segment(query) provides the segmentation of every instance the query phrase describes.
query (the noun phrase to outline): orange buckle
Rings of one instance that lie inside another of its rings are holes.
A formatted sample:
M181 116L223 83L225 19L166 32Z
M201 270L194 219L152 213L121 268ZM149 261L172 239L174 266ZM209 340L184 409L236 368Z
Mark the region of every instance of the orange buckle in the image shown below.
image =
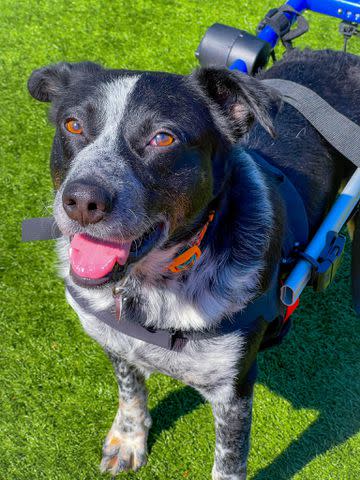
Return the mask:
M186 250L173 260L171 264L167 267L170 271L174 273L178 273L182 271L187 270L192 267L195 263L200 257L202 253L199 247L208 228L209 224L213 221L215 213L214 211L211 211L209 215L208 220L200 232L197 236L194 244Z
M195 245L184 252L173 260L171 264L167 268L174 273L177 273L191 268L200 257L201 255L201 251L197 245Z

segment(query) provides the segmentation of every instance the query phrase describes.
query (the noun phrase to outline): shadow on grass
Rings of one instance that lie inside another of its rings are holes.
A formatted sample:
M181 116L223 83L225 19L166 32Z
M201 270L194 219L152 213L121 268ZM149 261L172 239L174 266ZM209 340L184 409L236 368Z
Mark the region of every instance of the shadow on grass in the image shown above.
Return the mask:
M162 431L170 429L175 424L178 419L197 408L197 407L206 401L193 389L187 386L182 389L172 392L155 406L150 412L153 422L152 426L149 433L148 446L149 452L150 452L158 437Z
M295 319L293 331L283 345L261 354L259 359L260 373L258 381L277 394L288 400L295 409L312 409L319 412L319 418L283 451L270 465L249 478L255 480L285 480L290 479L318 455L345 441L360 430L360 385L359 381L360 359L356 352L356 342L359 335L359 319L352 312L349 306L349 297L341 298L341 290L333 289L324 295L305 294L304 306ZM149 441L151 448L162 430L169 429L177 419L198 407L204 401L192 388L186 387L181 390L172 393L158 404L151 412L154 422ZM338 296L338 300L334 299L334 294Z
M295 321L295 330L282 347L264 353L260 361L260 370L259 381L272 391L288 400L295 409L313 409L319 412L319 417L268 466L251 477L254 480L286 480L291 478L317 456L336 446L341 444L354 435L360 430L360 384L359 380L360 362L359 356L356 352L359 333L360 320L349 308L349 298L338 300L330 297L337 291L332 290L322 297L306 296L305 306L309 314L298 315Z

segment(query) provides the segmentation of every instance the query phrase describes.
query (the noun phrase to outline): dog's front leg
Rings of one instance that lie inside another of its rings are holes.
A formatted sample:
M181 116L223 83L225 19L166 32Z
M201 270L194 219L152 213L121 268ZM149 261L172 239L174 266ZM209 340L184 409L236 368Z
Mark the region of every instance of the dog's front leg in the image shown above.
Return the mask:
M146 464L147 456L147 438L149 429L151 425L151 418L147 408L147 394L144 376L135 368L122 359L109 356L113 364L119 388L119 408L112 426L106 438L103 449L103 456L100 467L102 472L110 472L113 476L122 471L132 470L136 471L141 467Z
M215 460L212 473L212 480L246 480L246 470L247 458L249 450L252 408L253 385L246 385L246 388L235 394L231 400L224 402L220 400L211 402L215 421L216 444L215 453Z

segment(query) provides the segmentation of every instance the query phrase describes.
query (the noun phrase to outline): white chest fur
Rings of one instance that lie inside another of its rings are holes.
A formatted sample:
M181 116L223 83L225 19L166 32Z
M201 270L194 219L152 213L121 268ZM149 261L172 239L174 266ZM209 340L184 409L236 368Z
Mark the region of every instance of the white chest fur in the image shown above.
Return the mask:
M124 358L130 363L135 365L147 375L155 371L166 374L200 390L206 398L226 398L231 394L233 382L235 378L244 345L241 335L233 334L206 340L189 342L181 352L169 351L157 346L150 345L140 340L134 339L115 330L99 320L93 315L85 311L73 300L71 296L67 295L68 302L75 310L86 332L93 338L106 350L117 356ZM188 318L195 318L199 313L190 305L173 304L175 316L182 312L191 316ZM109 298L96 303L109 304L113 299ZM200 323L204 320L199 318L196 322Z

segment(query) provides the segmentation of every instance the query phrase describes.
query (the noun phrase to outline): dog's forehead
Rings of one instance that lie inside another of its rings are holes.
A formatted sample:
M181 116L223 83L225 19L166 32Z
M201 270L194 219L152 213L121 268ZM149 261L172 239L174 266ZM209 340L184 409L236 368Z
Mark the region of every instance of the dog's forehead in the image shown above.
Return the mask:
M97 105L102 114L105 119L121 120L126 113L135 112L152 112L152 114L158 113L162 115L173 115L177 112L192 108L191 93L182 75L170 74L159 72L139 72L131 75L124 75L110 81L100 86L100 94L98 98Z
M124 76L101 85L99 91L97 103L98 110L101 112L104 123L115 120L120 121L124 115L125 109L132 91L133 91L137 82L138 82L141 75L132 75L130 76Z

